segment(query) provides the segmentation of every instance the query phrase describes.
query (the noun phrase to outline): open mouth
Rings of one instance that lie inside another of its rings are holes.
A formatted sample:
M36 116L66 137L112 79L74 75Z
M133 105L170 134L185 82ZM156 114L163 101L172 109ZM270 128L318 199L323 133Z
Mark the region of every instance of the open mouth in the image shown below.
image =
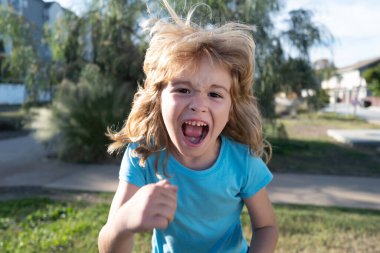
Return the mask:
M182 125L182 130L185 137L189 142L196 145L201 143L207 135L209 130L209 126L204 122L200 121L185 121Z

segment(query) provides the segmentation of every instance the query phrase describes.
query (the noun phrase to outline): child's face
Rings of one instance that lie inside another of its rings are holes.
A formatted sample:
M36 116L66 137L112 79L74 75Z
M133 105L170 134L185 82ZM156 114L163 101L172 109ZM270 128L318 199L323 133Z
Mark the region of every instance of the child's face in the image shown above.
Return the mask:
M161 107L163 119L171 141L171 153L185 166L194 169L205 169L212 165L216 159L219 152L219 140L218 138L228 121L231 104L230 90L232 81L230 73L225 69L216 64L212 64L207 57L203 57L197 64L196 70L186 69L177 75L163 88L161 98Z

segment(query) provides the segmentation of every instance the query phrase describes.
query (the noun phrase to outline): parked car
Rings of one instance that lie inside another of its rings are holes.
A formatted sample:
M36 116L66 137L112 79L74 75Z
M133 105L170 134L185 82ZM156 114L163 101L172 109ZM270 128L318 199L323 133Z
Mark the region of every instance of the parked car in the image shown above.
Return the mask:
M371 106L372 105L372 101L369 99L365 98L361 100L359 104L360 104L361 107L367 108Z

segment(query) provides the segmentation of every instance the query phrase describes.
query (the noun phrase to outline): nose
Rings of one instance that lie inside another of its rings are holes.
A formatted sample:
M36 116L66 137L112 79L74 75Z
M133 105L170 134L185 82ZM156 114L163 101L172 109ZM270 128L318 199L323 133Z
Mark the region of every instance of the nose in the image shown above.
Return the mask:
M200 94L194 94L191 99L190 103L189 104L189 108L191 111L198 112L206 112L207 110L207 106L206 99Z

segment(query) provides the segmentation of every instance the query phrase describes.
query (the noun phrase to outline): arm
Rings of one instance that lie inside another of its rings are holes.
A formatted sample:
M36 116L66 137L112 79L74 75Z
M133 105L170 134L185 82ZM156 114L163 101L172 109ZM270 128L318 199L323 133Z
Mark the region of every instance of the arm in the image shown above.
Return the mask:
M253 233L250 245L250 252L261 253L269 253L274 252L278 238L278 228L276 224L275 217L272 205L268 197L267 190L263 188L253 196L244 200L248 210L250 216L252 228L252 233Z
M99 252L103 253L110 252L132 252L133 248L133 238L135 233L151 230L154 228L166 228L170 222L174 219L174 215L177 205L177 187L171 185L166 179L155 184L150 184L140 188L132 184L120 181L119 185L111 205L109 216L107 222L100 231L98 241Z

